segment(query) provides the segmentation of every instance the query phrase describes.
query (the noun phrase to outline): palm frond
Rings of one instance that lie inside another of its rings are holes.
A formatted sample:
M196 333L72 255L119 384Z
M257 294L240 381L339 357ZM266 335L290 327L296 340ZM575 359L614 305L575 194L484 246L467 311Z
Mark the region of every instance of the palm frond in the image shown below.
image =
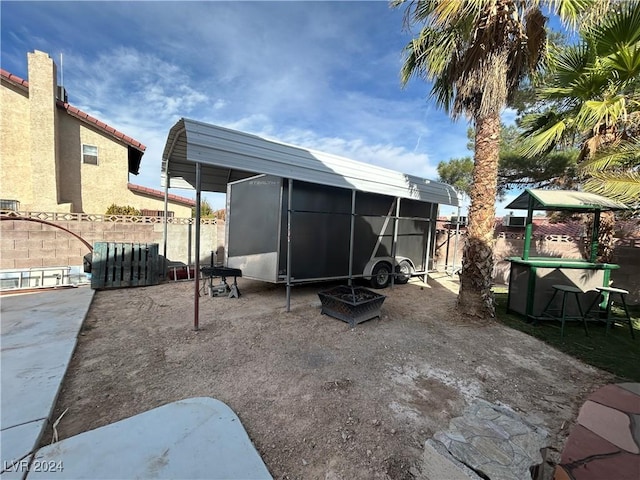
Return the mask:
M603 16L598 23L589 26L585 33L592 39L598 56L605 57L616 53L619 49L631 46L640 42L640 2L634 1L628 1L617 5L615 9L608 12L609 14Z
M621 83L636 79L640 73L640 45L636 44L635 45L622 47L617 51L604 59L603 64L606 68L615 71Z
M458 50L457 39L457 35L455 31L440 31L430 27L426 26L420 30L419 36L412 39L405 48L404 53L404 61L401 70L401 82L404 86L413 76L425 78L427 80L431 80L443 73L454 58Z
M538 97L543 100L572 97L576 99L588 99L600 93L607 85L610 80L609 75L609 70L604 69L597 64L593 51L588 45L584 43L568 47L559 52L554 52L553 73L550 83L538 90Z
M543 112L525 115L522 119L520 126L522 130L521 138L524 139L535 135L541 131L545 130L559 121L564 117L559 112L552 108L551 108Z
M602 15L609 7L609 0L551 0L549 3L555 10L562 21L570 28L574 30L584 24L588 25L592 23Z
M571 83L577 78L585 73L594 60L595 56L586 43L581 43L566 47L556 53L555 69L554 76L555 81L559 83Z
M430 0L411 0L411 4L413 8L409 8L406 13L411 16L411 23L423 23L427 21L429 17L433 14L438 5L438 1Z
M638 170L640 167L640 139L635 139L632 141L619 141L612 145L604 152L600 152L590 159L582 163L579 170L582 175L592 175L608 171L613 172L623 169L630 170Z
M567 125L565 121L561 119L557 121L546 125L535 134L526 138L522 146L522 152L524 156L531 157L548 152L556 145L561 142L567 129Z
M592 158L587 160L580 164L579 172L583 175L594 175L600 172L617 168L625 164L628 158L624 153L617 151L609 154L597 155Z
M405 47L404 54L404 59L403 64L400 71L400 78L401 84L404 88L406 85L413 76L419 76L418 67L417 56L415 52L411 47L411 44L409 44Z
M626 113L625 104L625 99L622 95L611 98L606 98L603 100L590 100L582 103L582 107L579 112L576 118L576 124L579 129L587 129L592 128L596 130L603 126L609 127L616 124L620 118Z
M465 2L463 2L452 0L447 0L438 2L437 6L433 9L434 25L441 26L446 25L460 16L464 11Z
M600 173L595 174L584 183L584 189L589 192L599 194L626 204L633 205L638 204L640 196L640 174L636 172L631 171L623 173L613 174Z
M457 118L461 112L458 110L454 109L455 88L452 83L448 81L443 77L439 77L434 80L430 96L435 100L437 105L441 106L446 113L452 115L453 118Z

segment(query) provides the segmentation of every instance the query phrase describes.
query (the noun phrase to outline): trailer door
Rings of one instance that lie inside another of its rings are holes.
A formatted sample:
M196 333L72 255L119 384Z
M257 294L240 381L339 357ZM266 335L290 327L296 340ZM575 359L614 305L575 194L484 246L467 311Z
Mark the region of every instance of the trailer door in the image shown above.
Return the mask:
M263 175L229 184L227 198L228 205L226 222L228 243L226 247L228 253L227 266L241 269L245 277L271 282L277 282L278 248L282 178L273 176Z
M295 281L325 279L341 277L346 278L349 273L349 251L351 220L351 190L298 181L294 181L292 192L291 219L291 276ZM286 228L288 187L285 182L283 189L282 225L280 267L282 279L286 276L287 253L286 238Z
M396 253L397 257L406 257L411 259L415 266L417 272L427 271L429 256L427 251L429 242L430 232L435 222L432 221L431 214L432 204L408 199L402 199L400 203L400 218L398 221L398 235Z

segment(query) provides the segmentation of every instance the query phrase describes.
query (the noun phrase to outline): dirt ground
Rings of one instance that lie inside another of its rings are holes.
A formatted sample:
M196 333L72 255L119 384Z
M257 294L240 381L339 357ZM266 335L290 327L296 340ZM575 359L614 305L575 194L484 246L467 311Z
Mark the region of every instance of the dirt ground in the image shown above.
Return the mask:
M212 396L228 404L238 415L272 475L278 479L419 479L422 444L438 430L446 429L451 418L460 415L465 406L476 397L506 405L549 430L553 444L548 454L549 465L557 461L565 439L585 397L599 386L615 380L610 375L583 364L522 333L489 321L481 324L459 317L454 310L457 286L445 275L425 285L417 281L382 291L387 296L380 317L350 328L347 323L321 314L317 292L329 287L326 283L293 288L291 312L285 312L285 287L240 279L241 299L200 297L200 331L193 331L193 282L168 283L151 287L97 291L54 412L54 419L68 409L57 428L60 440L180 399L199 396Z

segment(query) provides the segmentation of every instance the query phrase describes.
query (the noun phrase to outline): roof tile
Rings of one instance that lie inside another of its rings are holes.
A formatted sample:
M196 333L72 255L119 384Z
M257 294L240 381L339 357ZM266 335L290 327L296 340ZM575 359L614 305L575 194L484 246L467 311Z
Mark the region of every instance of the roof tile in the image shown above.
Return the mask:
M0 69L0 76L13 83L26 88L28 89L29 83L28 85L28 81L21 78L3 69Z
M164 192L162 191L139 185L128 183L127 186L130 191L135 192L146 194L152 196L159 198L164 199ZM169 194L168 197L169 200L174 202L183 204L191 207L195 207L196 203L193 199L172 194Z

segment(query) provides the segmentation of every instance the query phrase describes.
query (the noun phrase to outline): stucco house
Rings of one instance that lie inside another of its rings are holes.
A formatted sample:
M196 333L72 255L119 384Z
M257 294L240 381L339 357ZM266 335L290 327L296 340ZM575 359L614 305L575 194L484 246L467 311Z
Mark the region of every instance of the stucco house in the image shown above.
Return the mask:
M47 53L36 50L28 54L28 81L0 68L1 93L0 100L2 107L0 119L0 190L1 208L43 212L104 214L110 205L132 206L148 214L164 214L164 196L162 191L136 185L129 181L129 174L137 174L146 148L142 143L89 115L68 103L65 89L57 84L57 67ZM195 201L176 195L169 195L169 211L176 217L190 217Z

